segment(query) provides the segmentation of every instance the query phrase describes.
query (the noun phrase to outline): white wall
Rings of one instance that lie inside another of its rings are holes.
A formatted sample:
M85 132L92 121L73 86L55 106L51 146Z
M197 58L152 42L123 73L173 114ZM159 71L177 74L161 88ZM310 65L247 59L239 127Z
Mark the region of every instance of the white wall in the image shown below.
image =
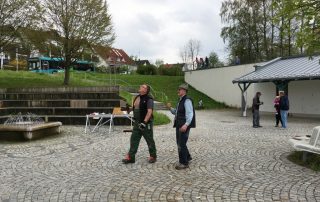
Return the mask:
M234 79L242 76L253 71L254 71L254 64L249 64L247 65L242 65L226 67L201 70L185 72L185 81L191 85L198 90L202 92L217 101L226 103L227 105L235 107L241 107L241 93L240 89L237 84L233 84L232 81ZM254 91L251 85L247 91L247 97L249 101L253 95Z
M273 102L275 98L276 94L276 85L270 82L266 82L268 83L260 83L252 84L252 86L251 86L254 90L254 92L261 92L262 94L260 98L260 102L261 100L264 104L260 106L260 111L269 112L275 112L275 110ZM249 102L251 107L253 98L253 96Z
M318 80L311 80L307 81L298 81L290 82L289 85L289 92L290 112L298 114L320 115L320 81Z
M301 115L320 116L320 80L308 80L306 81L293 81L289 82L288 91L288 96L290 104L290 108L289 112L292 114ZM259 91L263 93L261 99L265 104L261 106L261 111L270 112L274 112L273 101L275 97L276 93L276 86L272 83L260 83L254 85L255 92Z

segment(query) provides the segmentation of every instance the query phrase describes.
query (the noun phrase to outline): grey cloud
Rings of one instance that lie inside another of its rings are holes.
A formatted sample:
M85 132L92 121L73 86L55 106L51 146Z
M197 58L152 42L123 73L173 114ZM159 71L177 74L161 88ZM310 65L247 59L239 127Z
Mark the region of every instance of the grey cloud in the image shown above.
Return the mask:
M219 56L223 56L224 45L222 39L220 38L221 24L219 13L221 0L203 0L199 1L193 0L137 0L108 0L111 9L117 36L118 36L114 45L115 47L124 49L129 55L136 55L143 59L147 59L154 61L157 59L162 59L168 63L181 61L179 54L180 48L184 46L187 41L192 38L199 40L202 43L201 56L207 55L212 51L217 52ZM129 7L122 7L125 3Z
M151 15L146 13L142 13L137 16L138 23L136 29L140 31L148 32L152 33L159 32L160 28L160 24L161 22L157 20L154 16Z

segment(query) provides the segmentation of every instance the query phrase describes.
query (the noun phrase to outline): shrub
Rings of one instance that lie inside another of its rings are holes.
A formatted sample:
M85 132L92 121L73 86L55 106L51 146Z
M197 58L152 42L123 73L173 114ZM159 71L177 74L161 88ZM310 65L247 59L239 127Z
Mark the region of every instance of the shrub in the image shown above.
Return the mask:
M158 74L160 75L175 76L183 76L183 72L181 67L178 65L173 65L173 66L169 68L167 67L162 66L158 68Z
M156 75L157 73L156 67L153 65L142 65L138 66L138 67L136 72L139 74L144 75Z

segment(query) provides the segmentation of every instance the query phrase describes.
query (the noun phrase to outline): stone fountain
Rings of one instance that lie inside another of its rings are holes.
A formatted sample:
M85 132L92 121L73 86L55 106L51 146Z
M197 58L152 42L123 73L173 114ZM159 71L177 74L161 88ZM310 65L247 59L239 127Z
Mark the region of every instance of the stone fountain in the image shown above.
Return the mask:
M60 126L63 124L60 122L44 122L43 119L36 115L31 113L27 113L26 115L21 115L23 114L19 113L16 115L12 115L7 119L3 125L0 125L0 134L5 135L17 135L15 134L22 135L25 139L30 140L39 137L60 133Z

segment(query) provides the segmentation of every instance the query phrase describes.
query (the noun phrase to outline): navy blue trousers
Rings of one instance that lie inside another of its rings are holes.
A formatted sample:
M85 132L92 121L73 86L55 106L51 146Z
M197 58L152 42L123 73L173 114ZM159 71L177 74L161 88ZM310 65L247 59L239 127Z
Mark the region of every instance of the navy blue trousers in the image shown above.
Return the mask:
M180 163L184 165L188 165L190 160L191 160L191 156L188 149L187 144L188 139L190 130L190 128L185 132L184 133L180 132L178 127L176 127L176 140L178 148L179 162Z

